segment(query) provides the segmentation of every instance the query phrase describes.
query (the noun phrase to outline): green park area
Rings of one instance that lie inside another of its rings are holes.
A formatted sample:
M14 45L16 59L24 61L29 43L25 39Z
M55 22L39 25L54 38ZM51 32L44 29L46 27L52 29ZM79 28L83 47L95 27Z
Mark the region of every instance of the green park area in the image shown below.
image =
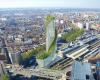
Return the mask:
M73 30L69 32L64 34L62 37L62 39L68 41L68 42L72 42L76 40L77 37L81 36L84 32L84 30L83 29L75 28L73 29L71 29Z
M23 59L23 60L31 58L33 55L36 56L37 59L44 59L50 55L47 53L46 54L46 49L45 45L41 45L43 46L40 46L35 49L28 50L27 52L23 53L22 57Z

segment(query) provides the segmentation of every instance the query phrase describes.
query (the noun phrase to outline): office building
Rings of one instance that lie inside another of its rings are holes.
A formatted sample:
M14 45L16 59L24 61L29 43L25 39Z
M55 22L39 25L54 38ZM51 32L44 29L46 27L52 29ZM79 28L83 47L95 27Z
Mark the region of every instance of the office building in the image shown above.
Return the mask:
M55 25L55 21L54 17L49 15L48 17L47 15L46 22L46 51L48 54L52 54L46 59L45 58L44 65L46 66L52 62L55 58L56 54L56 45L57 33Z
M96 68L97 74L97 80L100 80L100 60L98 60L96 64Z
M6 71L4 67L4 64L1 60L0 63L0 80L3 80L3 75L6 74Z
M21 53L19 52L15 53L10 53L10 57L12 64L19 64L19 59L21 55Z
M72 66L71 79L72 80L94 80L93 73L92 75L91 69L91 65L88 63L84 63L76 61L75 61Z

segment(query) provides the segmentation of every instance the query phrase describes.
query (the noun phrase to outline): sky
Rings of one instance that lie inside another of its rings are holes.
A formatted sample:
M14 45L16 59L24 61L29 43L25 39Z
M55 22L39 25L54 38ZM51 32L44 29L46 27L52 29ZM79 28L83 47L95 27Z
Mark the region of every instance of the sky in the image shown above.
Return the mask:
M28 7L57 7L72 8L100 8L100 0L0 0L0 8L13 8Z

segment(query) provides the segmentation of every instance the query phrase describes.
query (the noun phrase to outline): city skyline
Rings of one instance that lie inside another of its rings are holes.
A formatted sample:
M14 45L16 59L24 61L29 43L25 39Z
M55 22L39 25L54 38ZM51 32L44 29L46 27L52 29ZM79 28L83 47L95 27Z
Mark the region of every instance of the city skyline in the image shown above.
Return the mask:
M10 1L6 0L0 0L0 8L18 8L22 7L20 8L33 7L40 7L38 8L44 7L48 7L46 8L50 7L54 7L69 8L100 8L100 7L99 4L100 6L100 1L98 0L69 0L71 1L65 0L58 0L60 1L56 0L47 0L49 1L45 0L8 0Z
M0 0L0 53L0 80L70 80L100 80L100 27L100 1L89 0L68 0L53 0L47 0L49 1L43 0L4 0Z

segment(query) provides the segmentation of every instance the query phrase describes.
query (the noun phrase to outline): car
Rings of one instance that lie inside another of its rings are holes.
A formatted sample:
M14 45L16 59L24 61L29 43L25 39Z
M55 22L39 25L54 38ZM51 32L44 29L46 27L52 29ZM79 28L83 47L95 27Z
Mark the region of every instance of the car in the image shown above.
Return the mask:
M33 71L33 69L28 69L31 71Z

